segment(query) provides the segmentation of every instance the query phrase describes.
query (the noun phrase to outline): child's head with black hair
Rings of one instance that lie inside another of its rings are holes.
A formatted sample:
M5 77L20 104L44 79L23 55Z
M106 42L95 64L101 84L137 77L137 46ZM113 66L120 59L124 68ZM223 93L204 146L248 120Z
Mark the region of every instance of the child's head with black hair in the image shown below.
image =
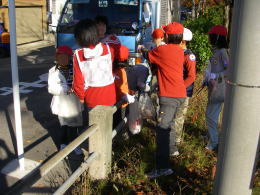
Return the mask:
M209 41L212 46L217 48L219 49L224 48L228 48L227 34L227 30L226 27L225 27L221 25L215 25L217 26L213 26L208 33L209 35Z
M80 20L76 25L74 31L74 36L79 46L82 47L96 46L99 42L97 27L96 22L90 19L83 19L85 20Z
M168 26L163 26L163 30L165 31L167 40L167 43L174 44L180 44L183 39L183 36L184 28L182 24L175 22L173 22L167 25Z
M104 38L107 30L108 24L108 20L106 16L99 15L95 17L95 21L97 25L98 33L98 35L100 39Z
M118 45L118 47L116 47L115 56L114 65L114 69L121 68L119 67L124 67L128 66L128 64L129 50L126 46L122 45Z
M176 44L180 44L183 39L183 34L167 34L167 43Z
M69 69L69 66L72 56L73 53L71 48L70 47L66 45L61 45L63 46L59 46L56 50L56 56L55 54L56 62L56 68L63 69Z
M97 15L95 18L96 23L99 24L101 23L106 25L107 27L108 25L108 18L106 16L102 15Z

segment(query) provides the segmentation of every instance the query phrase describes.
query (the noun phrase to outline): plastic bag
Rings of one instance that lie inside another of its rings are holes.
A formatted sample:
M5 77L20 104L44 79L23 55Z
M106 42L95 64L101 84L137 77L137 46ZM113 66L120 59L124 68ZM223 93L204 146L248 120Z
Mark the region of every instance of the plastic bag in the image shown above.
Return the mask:
M140 133L142 128L142 119L140 118L136 120L129 121L128 126L129 124L129 131L134 135Z
M224 102L225 96L225 80L223 75L219 75L216 79L212 80L209 81L208 92L208 99L209 103L220 103Z
M139 110L141 115L143 119L150 119L155 120L156 116L156 111L153 104L151 97L146 93L142 93L139 98Z

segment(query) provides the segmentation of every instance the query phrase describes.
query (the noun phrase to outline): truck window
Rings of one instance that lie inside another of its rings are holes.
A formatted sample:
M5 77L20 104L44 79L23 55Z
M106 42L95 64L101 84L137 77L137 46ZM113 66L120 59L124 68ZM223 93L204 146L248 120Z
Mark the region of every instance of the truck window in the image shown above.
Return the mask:
M129 5L136 5L134 6L138 5L138 0L114 0L115 5L116 4Z
M69 2L63 12L59 25L58 31L64 33L73 33L73 28L76 23L81 19L90 18L94 19L98 15L103 15L107 17L109 22L108 33L115 33L119 35L127 33L129 34L136 33L131 27L134 22L138 23L139 19L139 1L135 0L113 0L115 1L109 0L89 0L84 3L72 3L78 0L74 0Z

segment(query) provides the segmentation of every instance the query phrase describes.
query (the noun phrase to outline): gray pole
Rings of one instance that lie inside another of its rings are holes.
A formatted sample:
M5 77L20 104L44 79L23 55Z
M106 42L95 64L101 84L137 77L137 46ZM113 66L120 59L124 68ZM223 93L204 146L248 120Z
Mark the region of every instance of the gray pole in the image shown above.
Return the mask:
M12 77L13 91L14 110L15 122L15 126L16 134L18 159L20 170L25 170L24 157L23 139L22 130L21 116L20 105L20 99L19 86L18 65L17 60L16 39L16 23L15 6L15 2L14 0L10 0L8 1L8 5L10 32L10 40L11 60Z
M252 181L254 173L254 169L256 165L257 147L259 141L260 105L260 67L259 63L260 51L260 22L257 22L260 17L260 0L254 0L246 1L244 0L235 0L232 22L231 43L231 61L227 80L230 81L227 85L227 90L223 120L223 129L220 141L220 150L218 158L217 172L213 190L213 194L218 195L248 195L252 193Z

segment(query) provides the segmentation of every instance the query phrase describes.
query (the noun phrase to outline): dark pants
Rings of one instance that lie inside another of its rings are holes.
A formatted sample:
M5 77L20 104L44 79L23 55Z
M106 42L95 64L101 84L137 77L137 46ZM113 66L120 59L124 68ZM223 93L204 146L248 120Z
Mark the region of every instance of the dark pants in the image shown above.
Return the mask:
M62 132L61 139L61 144L65 144L67 145L75 139L76 139L79 133L78 132L79 127L72 127L65 125L66 126L62 126L61 129L61 134Z
M156 131L156 142L157 146L156 153L156 168L159 169L163 169L168 168L170 167L169 162L169 157L170 151L174 151L175 143L170 144L170 136L174 136L175 138L175 130L174 132L173 128L171 132L171 127L174 120L175 114L179 106L184 102L185 98L162 97L159 97L160 110L159 112L158 123Z
M113 118L113 129L115 129L125 117L126 115L126 107L122 108L120 108L122 107L118 108L116 112L114 113Z

